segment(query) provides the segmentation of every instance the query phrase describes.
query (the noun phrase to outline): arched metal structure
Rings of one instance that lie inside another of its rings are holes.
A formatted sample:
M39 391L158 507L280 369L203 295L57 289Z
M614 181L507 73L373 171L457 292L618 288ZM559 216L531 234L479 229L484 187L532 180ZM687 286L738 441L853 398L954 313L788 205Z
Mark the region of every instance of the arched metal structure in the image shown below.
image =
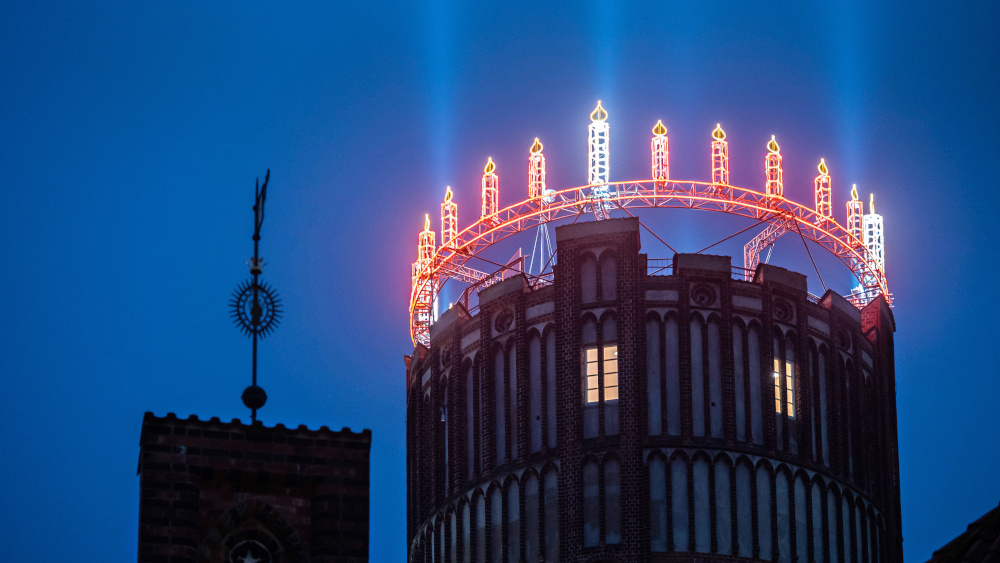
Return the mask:
M651 180L601 183L602 195L598 200L591 196L596 185L574 187L530 198L485 216L462 231L446 245L436 248L430 260L418 260L414 267L409 309L411 338L414 344L428 344L435 295L448 279L487 285L499 274L489 274L467 267L466 263L488 248L512 235L544 223L595 212L595 204L602 209L659 208L699 209L742 216L768 223L767 229L776 232L794 231L825 249L842 261L858 280L861 288L849 297L857 304L865 304L881 294L891 301L883 269L862 240L828 216L774 193L767 193L728 184L694 181ZM536 280L544 284L545 276ZM744 264L751 269L757 264Z

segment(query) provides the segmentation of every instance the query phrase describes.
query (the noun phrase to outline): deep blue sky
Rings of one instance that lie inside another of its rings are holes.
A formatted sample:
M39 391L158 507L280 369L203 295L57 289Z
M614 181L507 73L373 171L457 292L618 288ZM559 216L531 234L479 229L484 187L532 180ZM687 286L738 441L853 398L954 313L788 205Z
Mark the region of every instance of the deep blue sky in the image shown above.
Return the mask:
M268 424L372 428L371 561L402 561L405 555L404 353L410 353L406 313L410 264L425 211L435 215L446 184L454 186L463 227L477 211L479 174L488 155L497 162L504 204L524 198L527 148L536 135L545 142L551 188L585 184L586 118L598 98L611 113L613 178L647 177L649 129L661 118L671 132L672 177L706 179L709 131L720 121L730 135L734 184L760 187L765 142L775 133L784 153L786 194L809 203L817 159L825 156L833 174L838 217L852 181L875 196L886 225L887 269L896 301L897 381L904 540L907 561L920 562L1000 500L996 299L998 180L999 10L996 3L857 3L806 7L802 3L566 4L388 4L377 2L118 2L7 2L0 20L0 322L0 543L7 561L134 561L137 552L138 438L143 411L249 419L238 398L249 377L249 341L229 324L229 292L248 275L253 179L272 169L263 244L265 278L279 289L287 310L281 326L261 347L261 382L271 397L260 416ZM746 224L697 213L640 214L680 250L696 250ZM812 274L798 241L782 241L771 261ZM834 263L826 284L845 292L849 281ZM643 240L650 257L669 257L662 245Z

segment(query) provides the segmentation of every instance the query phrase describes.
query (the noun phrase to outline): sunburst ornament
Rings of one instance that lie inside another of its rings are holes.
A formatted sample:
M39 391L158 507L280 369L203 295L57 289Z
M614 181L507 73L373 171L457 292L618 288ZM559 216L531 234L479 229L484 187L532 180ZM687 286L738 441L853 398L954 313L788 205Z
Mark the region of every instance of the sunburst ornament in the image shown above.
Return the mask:
M270 284L249 279L241 283L233 292L230 302L231 314L234 324L238 326L245 335L249 337L255 335L264 338L279 324L282 312L281 301L276 292Z

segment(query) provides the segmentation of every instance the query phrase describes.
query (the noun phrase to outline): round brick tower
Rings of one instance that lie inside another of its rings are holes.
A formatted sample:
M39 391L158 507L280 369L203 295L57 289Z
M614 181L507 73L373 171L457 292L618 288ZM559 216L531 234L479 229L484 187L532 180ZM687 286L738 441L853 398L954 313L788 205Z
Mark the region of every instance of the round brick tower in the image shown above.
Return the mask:
M551 285L534 287L521 275L482 289L474 315L456 304L430 326L430 347L419 346L407 360L407 456L409 560L422 562L659 561L750 561L868 563L902 561L892 315L882 296L860 310L832 291L819 298L808 294L805 276L769 265L758 266L751 282L733 274L730 257L676 254L670 264L640 255L638 220L631 218L577 223L555 229L559 256Z

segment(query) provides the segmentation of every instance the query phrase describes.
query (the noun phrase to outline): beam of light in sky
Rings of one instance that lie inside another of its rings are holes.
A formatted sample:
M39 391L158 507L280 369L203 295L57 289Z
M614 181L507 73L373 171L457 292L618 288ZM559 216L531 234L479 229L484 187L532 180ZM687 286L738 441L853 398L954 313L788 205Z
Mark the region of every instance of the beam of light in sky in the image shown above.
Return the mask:
M428 145L432 167L432 183L426 188L436 190L438 186L448 184L453 173L452 162L454 151L454 115L456 73L455 30L456 2L449 0L435 0L425 4L424 12L426 20L423 39L424 55L424 73L426 93L429 98L428 122L426 126L430 137Z
M620 44L619 5L614 2L601 1L592 3L590 7L591 27L593 31L594 61L596 68L596 94L605 99L613 99L616 91L617 65Z

